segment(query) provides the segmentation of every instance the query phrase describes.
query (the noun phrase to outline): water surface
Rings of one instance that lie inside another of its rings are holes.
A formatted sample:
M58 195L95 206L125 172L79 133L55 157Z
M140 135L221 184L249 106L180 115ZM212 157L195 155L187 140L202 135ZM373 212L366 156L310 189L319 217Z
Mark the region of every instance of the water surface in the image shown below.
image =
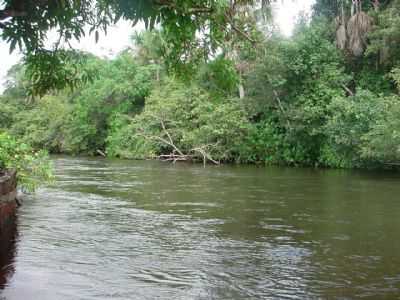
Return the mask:
M42 300L97 299L386 299L400 299L400 176L394 173L383 173L245 166L208 166L141 161L131 161L61 157L55 159L57 181L53 186L39 190L35 196L28 198L18 212L17 242L0 261L0 268L7 270L7 283L0 285L0 299L13 300L38 299Z

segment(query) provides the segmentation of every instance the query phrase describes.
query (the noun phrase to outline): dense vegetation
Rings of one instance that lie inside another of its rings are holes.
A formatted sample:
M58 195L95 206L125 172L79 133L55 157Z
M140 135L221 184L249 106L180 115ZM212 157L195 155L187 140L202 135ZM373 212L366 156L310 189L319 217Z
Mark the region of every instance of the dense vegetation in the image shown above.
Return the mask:
M0 175L4 175L2 170L9 169L17 170L17 177L20 188L25 191L28 192L34 191L38 185L44 182L48 182L52 179L51 164L45 151L35 151L27 144L18 142L16 139L4 133L0 133Z
M85 68L85 57L77 53L74 49L66 48L72 40L80 40L89 33L97 42L100 32L106 32L109 27L122 19L134 23L143 22L148 30L160 25L163 29L163 55L169 68L186 72L190 71L192 64L200 59L206 52L212 55L218 51L221 43L237 38L253 41L255 32L250 15L264 16L268 14L270 3L277 0L138 0L0 0L0 39L9 43L11 52L17 47L24 53L28 77L32 80L29 92L43 96L47 91L83 84L91 79L94 74L89 72L81 72L78 77L76 72ZM48 44L47 35L50 31L58 37L52 45ZM202 45L202 51L197 51L198 45Z
M320 1L316 2L311 20L301 19L291 39L282 37L270 26L267 33L259 29L257 44L250 40L225 41L214 56L207 55L184 75L171 71L164 56L165 40L161 31L147 31L133 38L133 46L113 59L102 59L81 53L75 54L85 57L85 71L74 70L74 76L85 76L86 69L97 75L89 82L72 90L67 88L46 93L42 98L32 98L30 93L31 77L25 64L16 65L9 73L7 88L0 100L0 129L31 145L36 149L45 149L53 153L85 154L94 155L99 154L132 159L155 158L170 160L193 160L215 162L259 163L350 168L395 167L400 160L400 98L398 89L400 82L400 49L396 46L400 38L400 1L360 1L357 7L350 5L351 1ZM191 49L193 55L200 56L203 47ZM256 28L260 20L254 20Z

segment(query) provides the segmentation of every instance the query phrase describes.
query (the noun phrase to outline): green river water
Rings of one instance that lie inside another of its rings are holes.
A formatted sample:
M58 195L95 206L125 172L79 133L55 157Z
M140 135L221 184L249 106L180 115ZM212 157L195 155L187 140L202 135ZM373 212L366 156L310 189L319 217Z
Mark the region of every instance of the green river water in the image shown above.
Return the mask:
M187 164L172 164L153 161L131 161L82 158L56 157L55 162L56 181L53 186L41 189L33 196L29 196L17 213L15 235L16 242L1 260L0 300L131 299L400 299L400 174L384 172L365 172L246 166L207 166Z

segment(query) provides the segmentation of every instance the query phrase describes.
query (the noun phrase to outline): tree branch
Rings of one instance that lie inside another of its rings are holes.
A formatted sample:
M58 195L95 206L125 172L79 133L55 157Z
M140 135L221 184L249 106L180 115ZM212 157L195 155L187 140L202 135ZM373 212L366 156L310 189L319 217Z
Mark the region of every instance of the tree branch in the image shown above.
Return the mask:
M174 144L172 138L169 133L166 129L165 125L163 121L163 120L160 119L160 121L161 125L169 140L170 141L170 145L174 147L174 148L179 154L183 155L183 154Z
M348 87L343 84L341 84L342 88L347 92L348 92L350 96L354 96L354 94Z
M214 163L215 164L219 165L220 163L212 158L204 149L205 148L209 146L210 145L207 145L203 146L191 149L192 152L198 152L202 155L203 159L203 166L205 167L207 160L208 160Z
M137 135L143 136L145 138L149 139L158 140L170 146L176 150L180 155L184 155L180 150L179 148L178 148L172 143L165 139L158 136L154 136L146 135L144 133L140 133Z
M192 7L187 9L187 13L191 14L206 13L212 13L214 10L211 8L206 6L204 7L198 6L196 7ZM154 1L154 4L162 7L162 6L171 8L176 9L182 9L178 7L177 8L176 4L170 1L162 0L158 0L160 1Z
M248 34L244 32L240 29L234 24L233 15L233 14L236 9L236 2L233 2L233 4L231 4L230 10L226 12L225 13L225 17L230 25L231 25L233 30L237 33L241 35L246 39L253 44L256 44L256 40L252 39Z
M235 32L239 33L241 35L245 38L250 42L253 44L257 43L256 42L255 40L251 38L248 34L242 31L238 28L232 23L230 23L230 24Z

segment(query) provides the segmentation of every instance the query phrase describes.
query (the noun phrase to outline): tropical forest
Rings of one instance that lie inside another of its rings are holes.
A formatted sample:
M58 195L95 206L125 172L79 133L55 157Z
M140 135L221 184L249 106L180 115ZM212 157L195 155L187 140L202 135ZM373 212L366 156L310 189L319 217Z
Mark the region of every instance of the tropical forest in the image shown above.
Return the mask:
M400 148L400 0L0 0L0 69L6 76L0 86L0 300L42 299L59 300L82 299L197 299L398 299L400 293L399 186ZM108 55L98 55L102 41L116 42L127 41L123 48ZM282 18L307 2L310 6L291 17L282 26ZM129 24L115 37L115 25ZM18 61L6 68L9 59L18 56ZM91 40L90 49L78 46ZM1 55L4 44L8 55Z
M355 6L349 1L319 1L315 2L311 15L300 18L291 37L286 37L275 30L273 17L260 7L245 4L240 10L238 20L247 22L247 32L225 34L224 39L209 43L213 35L202 32L177 54L172 28L168 32L158 27L131 35L131 46L112 59L100 58L88 53L58 50L57 56L36 55L14 66L8 73L5 91L1 97L0 126L4 143L10 136L38 150L75 155L100 155L132 159L190 160L211 163L241 163L342 168L395 168L400 158L400 100L397 89L400 82L399 53L397 46L400 36L400 1L361 1ZM44 75L52 69L37 71L49 56L48 64L63 64L49 79Z

